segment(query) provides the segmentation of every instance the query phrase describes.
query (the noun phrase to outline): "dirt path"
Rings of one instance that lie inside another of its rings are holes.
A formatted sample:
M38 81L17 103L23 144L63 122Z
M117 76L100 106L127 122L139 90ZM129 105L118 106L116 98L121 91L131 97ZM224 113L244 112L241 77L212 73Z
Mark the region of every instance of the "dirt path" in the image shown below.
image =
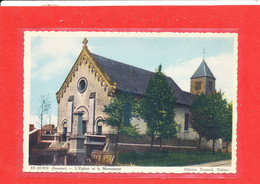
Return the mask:
M211 162L195 165L191 165L189 166L196 167L230 167L231 165L231 160L223 160L221 161Z

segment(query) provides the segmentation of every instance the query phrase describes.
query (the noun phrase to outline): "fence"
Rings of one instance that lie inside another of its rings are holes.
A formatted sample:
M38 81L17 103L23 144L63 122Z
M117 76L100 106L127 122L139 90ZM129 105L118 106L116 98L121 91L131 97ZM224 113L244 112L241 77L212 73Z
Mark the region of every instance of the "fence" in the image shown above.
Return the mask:
M101 151L93 150L91 155L91 159L94 164L99 165L112 165L115 157L115 155L109 152L103 151Z

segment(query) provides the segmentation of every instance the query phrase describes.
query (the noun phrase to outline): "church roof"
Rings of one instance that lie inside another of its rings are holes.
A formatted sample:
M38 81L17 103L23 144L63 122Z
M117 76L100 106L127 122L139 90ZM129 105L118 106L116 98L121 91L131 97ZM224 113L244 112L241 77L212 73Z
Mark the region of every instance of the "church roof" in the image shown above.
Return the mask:
M117 83L116 88L120 91L133 92L138 95L144 95L150 78L153 73L149 71L139 68L110 59L104 57L96 54L92 54L97 62L98 62L104 71L109 76L112 81ZM177 103L190 106L192 102L193 95L187 92L181 90L177 84L169 77L167 77L167 78L176 98Z
M208 77L214 79L215 79L214 75L212 73L206 63L204 59L203 60L200 65L191 78L191 79L195 78L204 77Z

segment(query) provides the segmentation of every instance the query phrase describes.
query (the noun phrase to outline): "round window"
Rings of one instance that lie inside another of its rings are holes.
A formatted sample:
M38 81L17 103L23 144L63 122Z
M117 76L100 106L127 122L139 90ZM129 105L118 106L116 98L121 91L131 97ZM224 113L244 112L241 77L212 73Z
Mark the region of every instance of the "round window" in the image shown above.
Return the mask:
M87 87L87 82L85 78L81 78L80 80L79 78L78 84L78 88L79 92L83 93L86 89Z

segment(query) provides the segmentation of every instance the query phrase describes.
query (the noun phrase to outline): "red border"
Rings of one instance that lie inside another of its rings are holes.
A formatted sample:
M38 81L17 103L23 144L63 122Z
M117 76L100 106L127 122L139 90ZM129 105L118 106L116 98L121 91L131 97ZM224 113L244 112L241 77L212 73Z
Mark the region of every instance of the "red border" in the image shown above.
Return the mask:
M259 86L257 80L259 67L257 64L260 52L259 45L259 29L260 25L259 6L196 6L191 7L187 6L148 6L150 7L139 6L133 7L128 7L0 7L0 49L1 63L0 67L1 75L0 82L1 90L0 94L2 95L0 116L2 119L0 129L2 133L0 141L1 148L0 155L0 170L2 183L62 183L66 181L74 183L82 183L88 181L97 183L106 182L111 183L116 181L129 183L136 182L144 183L159 182L171 182L173 176L175 182L188 183L258 183L259 177L257 168L259 159L257 139L259 141L258 109L257 107ZM237 128L238 136L237 140L238 144L238 151L237 155L238 161L237 168L238 172L236 175L176 174L80 174L48 174L22 173L22 158L21 154L22 146L21 142L22 114L23 101L22 94L23 79L22 76L23 71L22 54L23 45L18 43L23 43L22 28L30 29L45 28L57 29L65 28L69 31L75 30L75 28L87 28L96 31L105 29L109 31L120 29L130 30L139 30L145 28L155 30L158 28L164 30L173 30L183 32L192 30L198 32L225 32L230 31L239 33L238 71L238 119ZM182 179L193 176L196 179ZM158 178L169 178L164 181Z

